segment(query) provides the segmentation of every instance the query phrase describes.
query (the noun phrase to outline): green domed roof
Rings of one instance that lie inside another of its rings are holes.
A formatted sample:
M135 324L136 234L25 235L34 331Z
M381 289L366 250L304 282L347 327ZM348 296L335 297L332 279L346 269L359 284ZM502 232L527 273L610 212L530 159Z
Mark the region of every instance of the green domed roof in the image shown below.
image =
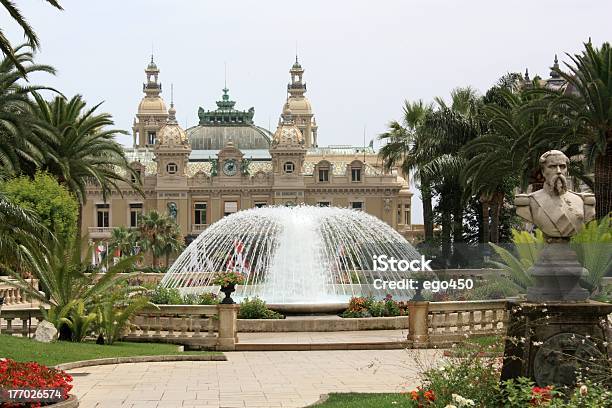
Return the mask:
M192 150L220 150L224 148L231 139L235 147L241 150L270 149L271 133L265 129L252 124L239 126L218 124L214 126L204 125L200 125L189 128L186 131Z
M234 109L235 101L230 100L228 89L224 87L222 100L216 102L218 108L213 111L206 111L202 108L198 109L199 125L188 129L186 131L192 150L221 150L231 140L236 148L241 150L268 149L270 146L272 134L267 130L257 126L253 123L254 108L244 111Z

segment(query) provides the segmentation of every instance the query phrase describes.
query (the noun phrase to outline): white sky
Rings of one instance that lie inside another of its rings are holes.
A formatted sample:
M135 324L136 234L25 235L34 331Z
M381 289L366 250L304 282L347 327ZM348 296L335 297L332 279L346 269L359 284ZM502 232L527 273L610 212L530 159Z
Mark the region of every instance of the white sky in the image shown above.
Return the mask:
M197 125L197 108L213 109L223 87L225 62L230 93L240 110L255 107L255 122L262 127L275 126L286 96L286 86L297 47L319 129L319 144L363 144L364 126L367 142L383 132L390 119L400 119L403 99L431 101L434 96L447 97L453 87L470 85L483 92L506 72L529 70L546 78L555 53L565 60L564 52L577 53L590 35L596 45L611 39L612 2L587 0L489 1L408 1L313 0L297 2L277 0L256 1L148 0L60 0L65 10L60 12L40 0L17 0L18 4L41 38L42 48L37 61L57 67L57 77L33 77L32 82L53 86L69 97L80 92L91 105L105 100L101 110L113 114L118 128L129 130L142 94L143 71L153 48L168 105L170 84L174 84L175 104L180 125ZM22 40L22 33L0 9L0 25L16 45ZM413 222L422 222L421 204L415 186ZM132 144L130 136L121 138L121 143Z

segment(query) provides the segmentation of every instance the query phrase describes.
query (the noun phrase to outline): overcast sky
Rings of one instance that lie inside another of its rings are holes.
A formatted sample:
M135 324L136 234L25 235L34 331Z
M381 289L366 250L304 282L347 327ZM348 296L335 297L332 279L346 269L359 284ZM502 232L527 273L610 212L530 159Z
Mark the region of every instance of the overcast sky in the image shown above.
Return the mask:
M213 109L223 87L225 63L230 94L238 109L255 108L255 122L262 127L275 126L286 96L289 69L295 58L296 46L308 86L308 92L319 127L319 144L363 144L364 127L367 141L384 131L389 120L400 118L403 99L431 101L434 96L447 97L453 87L470 85L483 92L506 72L523 72L527 66L531 74L547 77L556 52L563 61L565 52L577 53L590 35L596 45L611 39L612 2L583 0L569 1L455 1L312 0L297 2L281 1L171 0L59 0L65 10L58 11L40 0L16 0L42 40L42 48L36 61L54 66L59 71L56 77L36 77L31 81L56 87L68 96L80 93L92 104L104 101L102 109L112 114L119 128L130 130L142 93L143 71L153 50L168 104L170 84L174 84L174 98L180 125L197 125L197 108ZM0 25L14 43L22 41L22 33L2 9ZM414 187L414 222L422 222L420 199ZM123 144L131 144L131 136L120 139Z

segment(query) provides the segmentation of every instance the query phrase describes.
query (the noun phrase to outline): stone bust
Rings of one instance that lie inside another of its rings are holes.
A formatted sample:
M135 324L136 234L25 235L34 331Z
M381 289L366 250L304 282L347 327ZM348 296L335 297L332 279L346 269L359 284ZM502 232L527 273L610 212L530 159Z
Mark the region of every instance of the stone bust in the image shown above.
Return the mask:
M569 238L581 230L585 223L594 218L595 214L595 199L593 194L587 193L576 193L567 189L567 175L569 160L565 154L558 150L550 150L542 155L539 161L545 181L542 189L529 194L518 194L515 199L516 214L537 226L549 238Z

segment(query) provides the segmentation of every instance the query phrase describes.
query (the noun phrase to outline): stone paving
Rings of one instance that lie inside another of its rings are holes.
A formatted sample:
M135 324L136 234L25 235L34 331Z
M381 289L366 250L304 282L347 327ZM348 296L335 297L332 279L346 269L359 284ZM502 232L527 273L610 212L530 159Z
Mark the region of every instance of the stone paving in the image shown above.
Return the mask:
M414 389L418 383L416 357L424 361L432 362L439 357L439 351L427 350L344 350L340 351L299 351L233 352L225 353L228 361L148 363L135 363L81 368L69 371L74 377L74 392L81 401L80 408L157 408L190 407L304 407L317 401L321 394L332 392L397 392Z

